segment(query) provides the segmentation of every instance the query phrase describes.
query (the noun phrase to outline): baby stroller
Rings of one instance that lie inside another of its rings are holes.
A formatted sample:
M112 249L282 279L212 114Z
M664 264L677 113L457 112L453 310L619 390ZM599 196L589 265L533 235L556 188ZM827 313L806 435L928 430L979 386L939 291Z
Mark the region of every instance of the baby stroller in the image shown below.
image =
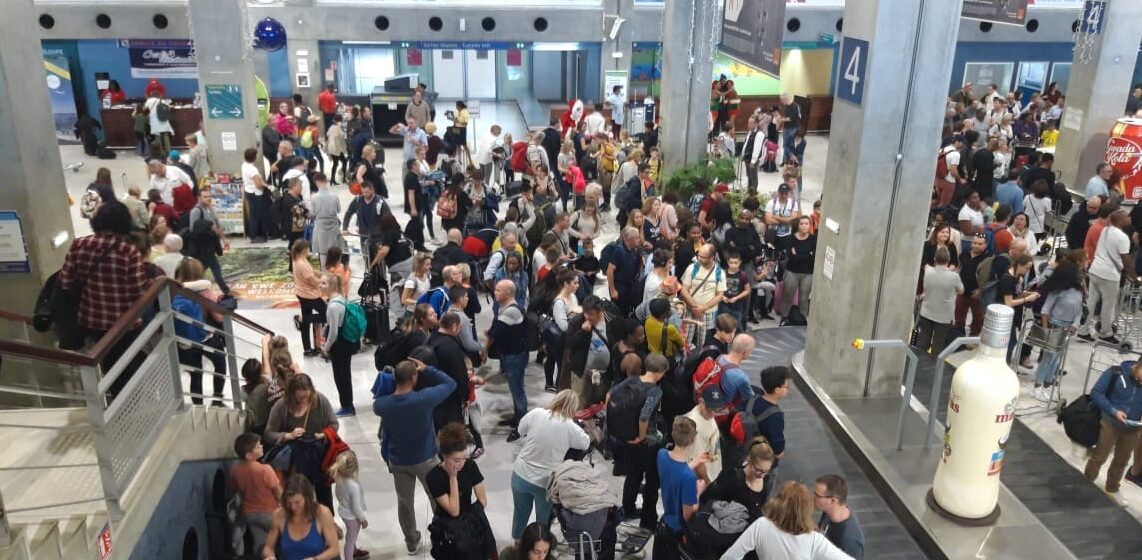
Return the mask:
M621 520L621 508L614 506L583 515L577 514L555 502L552 512L552 520L558 520L566 544L576 560L612 560L616 557L615 553L618 540L618 526Z
M548 498L552 504L551 522L558 520L568 550L576 560L614 560L618 548L624 555L642 552L652 533L623 524L623 516L618 497L611 492L593 465L585 461L592 451L568 450L565 461L555 469L548 487Z

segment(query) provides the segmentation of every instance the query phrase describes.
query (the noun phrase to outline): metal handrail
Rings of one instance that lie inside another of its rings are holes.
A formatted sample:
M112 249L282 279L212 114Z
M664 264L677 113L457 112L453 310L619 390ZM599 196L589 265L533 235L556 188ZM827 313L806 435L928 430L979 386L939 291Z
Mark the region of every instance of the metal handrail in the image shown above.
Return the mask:
M924 444L925 450L930 449L934 427L936 422L939 399L942 389L942 383L946 362L946 358L964 346L970 344L978 344L981 339L977 337L959 337L955 339L942 351L937 355L937 364L934 374L933 384L928 405L928 420Z
M914 388L918 356L910 345L901 340L870 340L856 339L851 343L855 349L860 350L867 348L899 348L905 350L907 354L907 367L904 385L904 393L901 400L898 416L896 439L896 450L901 451L903 446L906 412L911 400Z
M207 311L219 313L235 322L261 334L274 334L273 331L242 315L183 287L179 283L167 278L154 279L144 293L115 323L94 346L85 352L79 352L39 346L12 340L0 339L0 354L11 355L74 366L93 366L99 364L106 355L149 309L164 289L169 289L174 293L184 296L203 306ZM5 312L12 315L23 317L15 313Z

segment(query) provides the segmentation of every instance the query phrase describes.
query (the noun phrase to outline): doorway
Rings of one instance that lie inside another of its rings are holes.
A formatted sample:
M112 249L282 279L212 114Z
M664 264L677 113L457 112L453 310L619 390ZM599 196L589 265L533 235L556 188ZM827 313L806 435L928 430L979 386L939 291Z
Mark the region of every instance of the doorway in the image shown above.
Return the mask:
M474 50L442 49L433 51L433 78L434 88L439 97L445 99L496 99L497 72L495 52L488 50Z

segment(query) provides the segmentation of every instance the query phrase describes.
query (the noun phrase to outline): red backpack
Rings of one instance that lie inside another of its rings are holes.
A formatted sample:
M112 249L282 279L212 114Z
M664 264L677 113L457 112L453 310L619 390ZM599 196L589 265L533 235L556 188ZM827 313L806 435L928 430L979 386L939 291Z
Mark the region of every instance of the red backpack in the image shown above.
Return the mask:
M514 172L521 173L527 173L529 169L527 158L527 151L528 143L520 141L522 142L517 142L512 145L513 152L511 158L511 168Z
M692 379L695 399L699 399L705 388L715 386L720 388L725 369L720 357L706 357L700 362L693 375ZM719 416L715 418L720 422L729 416L728 412Z
M949 167L946 160L946 156L948 152L941 150L938 156L937 166L935 175L937 179L944 180L949 172Z

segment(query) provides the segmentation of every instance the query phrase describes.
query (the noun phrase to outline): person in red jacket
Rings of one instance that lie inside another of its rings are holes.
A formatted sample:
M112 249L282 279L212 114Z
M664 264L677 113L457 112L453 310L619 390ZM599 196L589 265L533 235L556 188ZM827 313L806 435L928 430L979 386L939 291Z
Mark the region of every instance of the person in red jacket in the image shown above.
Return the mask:
M585 177L581 169L574 160L572 160L564 176L567 185L571 185L574 196L576 210L581 210L585 206L586 198L586 182Z

